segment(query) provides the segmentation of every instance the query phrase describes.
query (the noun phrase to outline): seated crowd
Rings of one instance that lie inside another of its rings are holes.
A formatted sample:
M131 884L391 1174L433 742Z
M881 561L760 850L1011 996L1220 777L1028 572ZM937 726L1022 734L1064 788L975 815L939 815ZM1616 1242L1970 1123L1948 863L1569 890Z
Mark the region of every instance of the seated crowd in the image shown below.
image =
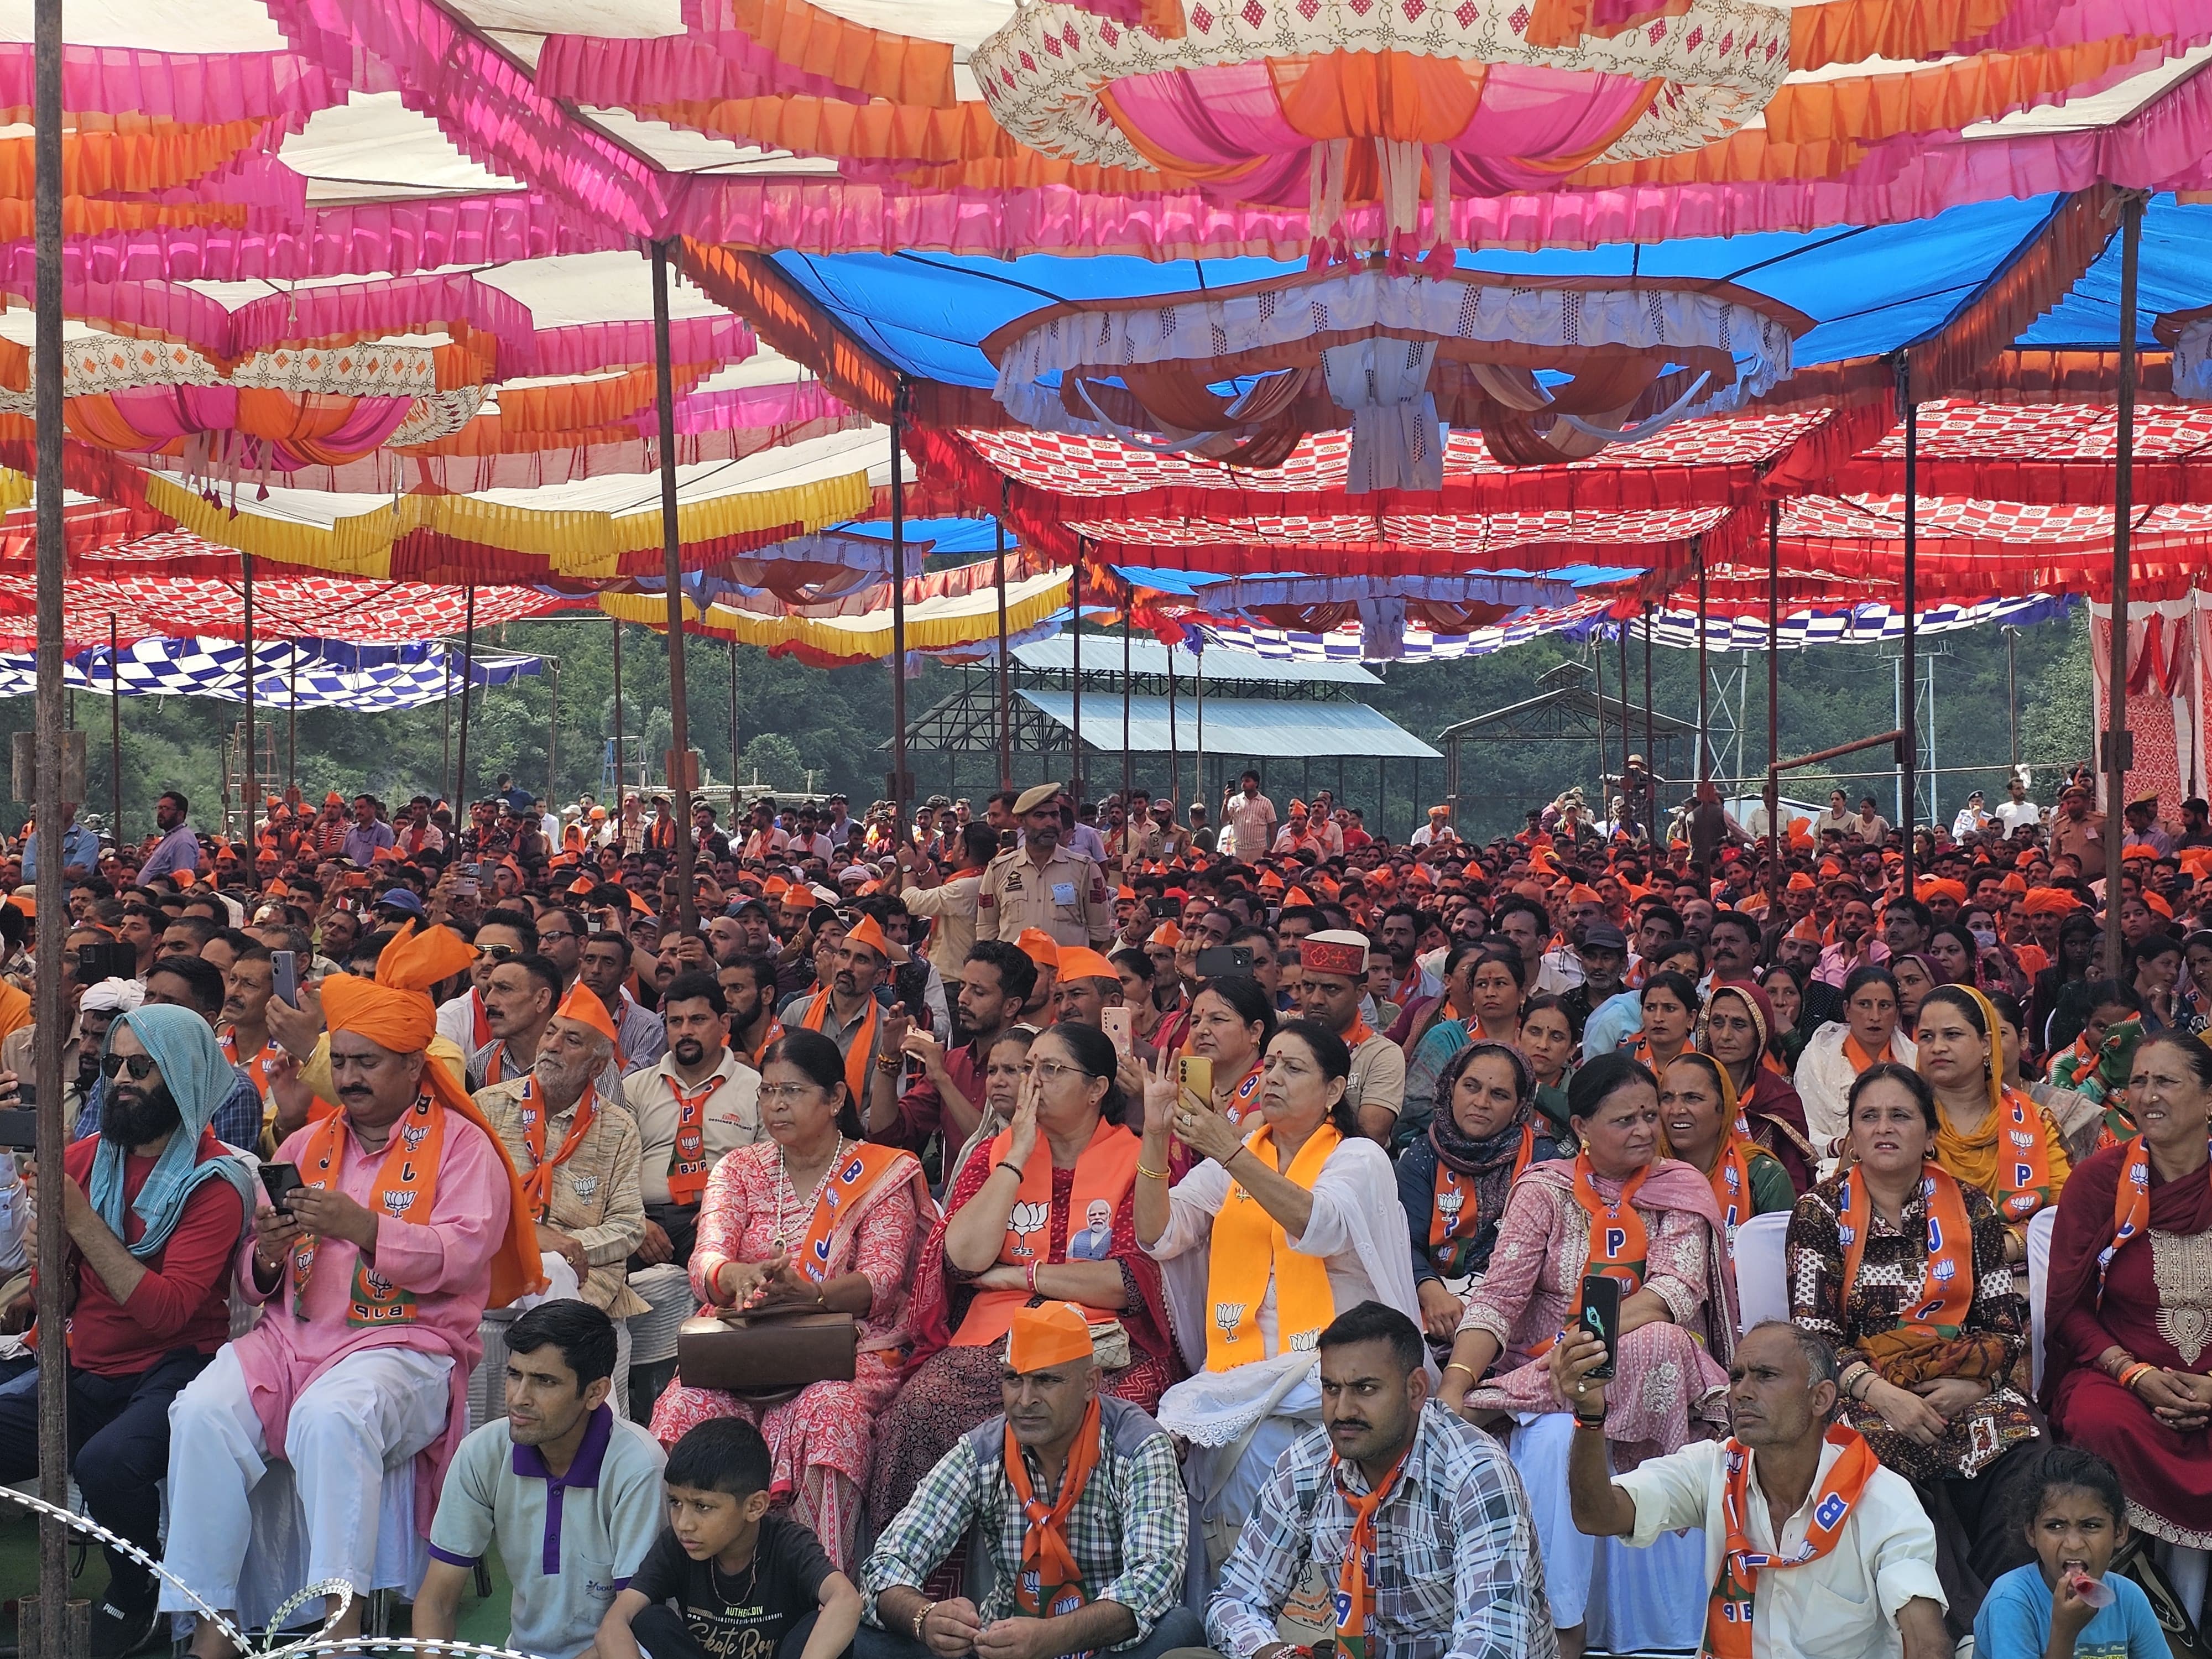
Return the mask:
M33 1304L27 1241L39 1200L64 1208L71 1469L88 1515L234 1622L252 1625L269 1571L354 1589L333 1634L357 1636L372 1589L411 1598L415 1636L450 1638L495 1545L510 1595L507 1646L550 1659L1032 1659L1199 1650L1271 1659L1322 1644L1422 1659L1691 1650L1723 1659L1806 1655L2152 1656L2196 1634L2212 1523L2212 845L2175 848L2136 801L2118 894L2081 866L2085 802L1917 836L1918 883L1851 818L1757 845L1692 808L1687 842L1657 846L1628 817L1601 838L1567 800L1485 848L1460 842L1440 808L1412 847L1390 848L1334 802L1292 803L1285 828L1248 774L1212 829L1146 797L1086 821L1056 784L922 811L910 827L760 805L727 835L701 808L696 891L678 891L667 806L541 823L527 799L479 805L464 829L419 800L397 842L375 801L272 802L252 849L175 850L186 803L166 796L161 874L118 854L69 870L70 914L40 933L27 891L0 909L15 976L43 960L64 985L64 1167L0 1170L0 1261L12 1330ZM194 1603L111 1544L94 1659L137 1653ZM0 1479L37 1472L38 1366L0 1359ZM0 1018L0 1096L40 1052L15 985ZM225 1624L197 1615L193 1659L233 1659Z

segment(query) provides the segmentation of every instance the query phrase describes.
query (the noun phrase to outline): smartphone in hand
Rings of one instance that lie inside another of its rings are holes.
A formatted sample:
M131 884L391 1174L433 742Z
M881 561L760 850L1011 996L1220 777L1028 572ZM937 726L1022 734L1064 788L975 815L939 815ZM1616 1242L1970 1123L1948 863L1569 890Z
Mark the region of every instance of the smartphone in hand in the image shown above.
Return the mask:
M260 1176L272 1206L280 1215L291 1215L291 1194L304 1184L296 1164L270 1161L260 1165Z
M1587 1374L1592 1381L1606 1382L1613 1379L1620 1332L1620 1318L1622 1288L1620 1281L1606 1275L1589 1274L1582 1281L1581 1324L1585 1331L1598 1337L1607 1347L1605 1361Z
M274 995L289 1007L296 1009L299 1005L298 953L289 951L271 951Z
M1133 1051L1133 1011L1127 1006L1105 1007L1101 1012L1102 1027L1121 1056L1127 1057Z
M1212 1060L1210 1056L1186 1055L1177 1059L1179 1085L1202 1101L1211 1102L1213 1091Z

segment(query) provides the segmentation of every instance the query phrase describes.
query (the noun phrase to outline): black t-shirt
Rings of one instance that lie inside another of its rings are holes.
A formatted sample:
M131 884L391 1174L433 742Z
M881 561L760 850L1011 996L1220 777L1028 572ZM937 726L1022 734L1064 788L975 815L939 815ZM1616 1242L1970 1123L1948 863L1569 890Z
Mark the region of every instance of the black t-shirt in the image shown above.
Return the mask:
M662 1531L628 1586L656 1604L673 1601L684 1613L688 1631L714 1659L773 1659L782 1639L799 1622L818 1609L820 1584L836 1571L811 1530L794 1521L770 1515L762 1521L751 1565L734 1575L719 1570L710 1559L695 1561L688 1556L671 1529Z

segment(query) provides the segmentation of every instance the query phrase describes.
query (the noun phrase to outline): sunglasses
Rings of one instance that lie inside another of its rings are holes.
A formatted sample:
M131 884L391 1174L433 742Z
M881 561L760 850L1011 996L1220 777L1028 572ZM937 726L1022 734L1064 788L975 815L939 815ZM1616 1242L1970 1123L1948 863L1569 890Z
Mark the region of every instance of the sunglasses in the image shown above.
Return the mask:
M489 958L495 962L507 961L521 954L516 947L500 945L477 946L478 957Z
M112 1080L126 1069L133 1080L143 1081L153 1074L157 1066L152 1056L144 1054L125 1055L110 1052L100 1058L100 1069L104 1076Z

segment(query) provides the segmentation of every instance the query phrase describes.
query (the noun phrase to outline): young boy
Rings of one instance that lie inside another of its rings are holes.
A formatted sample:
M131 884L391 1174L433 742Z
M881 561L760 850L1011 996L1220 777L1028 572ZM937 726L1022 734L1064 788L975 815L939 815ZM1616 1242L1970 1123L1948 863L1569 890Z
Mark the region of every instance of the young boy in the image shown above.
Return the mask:
M769 1516L772 1462L764 1440L750 1423L734 1418L709 1420L687 1432L671 1451L663 1477L669 1523L599 1627L598 1659L640 1659L641 1645L656 1659L836 1659L850 1647L864 1607L859 1589L832 1565L812 1532L786 1516Z

